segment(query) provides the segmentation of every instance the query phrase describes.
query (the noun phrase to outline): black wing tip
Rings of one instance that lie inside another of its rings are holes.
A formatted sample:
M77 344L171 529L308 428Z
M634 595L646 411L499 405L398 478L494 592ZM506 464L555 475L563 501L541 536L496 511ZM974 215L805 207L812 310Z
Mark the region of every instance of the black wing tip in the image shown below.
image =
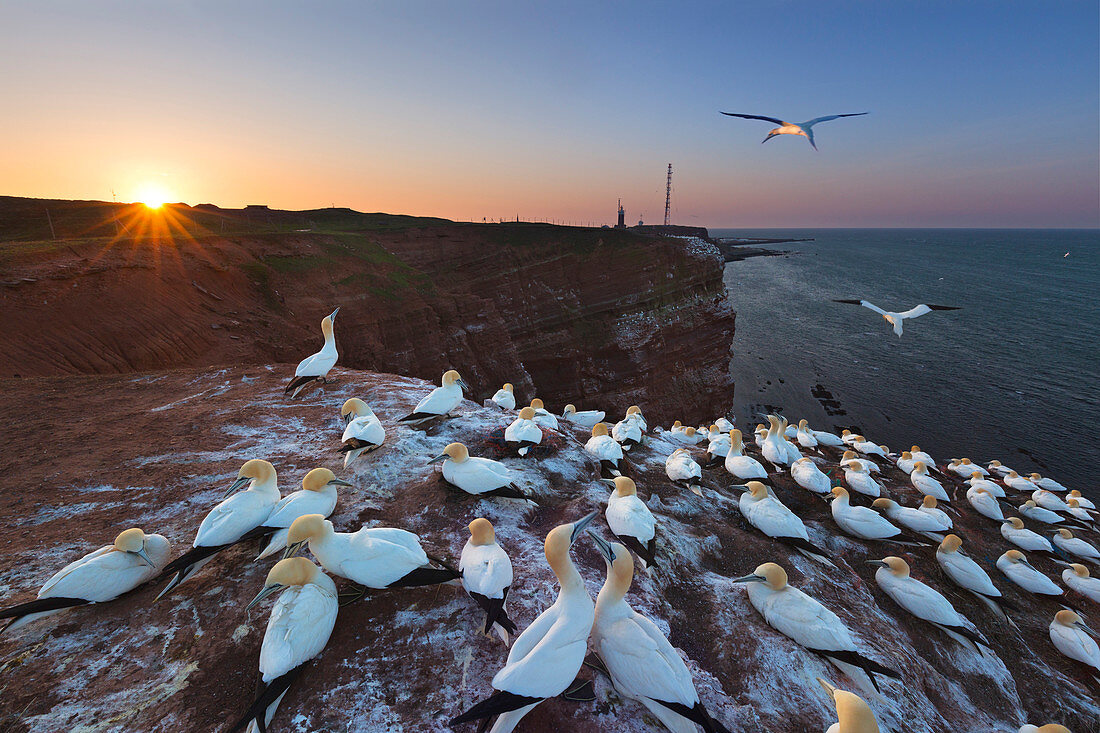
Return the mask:
M931 310L944 311L957 310L961 310L963 307L959 307L936 305L927 305Z
M845 304L861 305L861 300L845 299L833 299L832 303L833 302Z
M537 702L541 702L544 698L534 698L517 695L504 691L497 691L488 698L477 703L464 713L450 720L447 725L452 728L463 723L479 720L515 710Z

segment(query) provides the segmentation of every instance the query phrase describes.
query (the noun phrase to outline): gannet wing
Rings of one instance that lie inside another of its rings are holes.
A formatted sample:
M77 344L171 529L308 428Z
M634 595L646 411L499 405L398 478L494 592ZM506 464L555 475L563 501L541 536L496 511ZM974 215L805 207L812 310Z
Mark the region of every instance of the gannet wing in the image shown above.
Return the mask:
M767 121L782 126L788 124L783 121L775 118L764 116L750 115L734 113L721 112L721 114L740 118Z
M47 593L60 581L76 569L84 565L93 559L101 556L114 549L114 545L110 544L102 547L70 563L53 575L42 587L39 592L39 598Z
M323 650L333 630L339 607L337 599L317 586L310 584L284 591L272 611L260 651L259 668L266 681L276 678L314 657Z
M699 700L690 675L681 657L651 621L637 613L633 617L619 620L606 630L600 641L599 654L619 684L633 696L639 695L663 702L679 703L690 708Z
M269 516L275 504L256 492L250 491L242 491L219 503L203 520L196 534L194 546L220 546L237 541L245 533L260 526Z
M839 299L834 299L833 302L863 306L881 315L885 315L886 311L865 300Z
M809 128L816 124L833 120L843 117L858 116L869 114L866 112L862 113L853 113L832 115L815 118L798 124L805 131L809 134Z

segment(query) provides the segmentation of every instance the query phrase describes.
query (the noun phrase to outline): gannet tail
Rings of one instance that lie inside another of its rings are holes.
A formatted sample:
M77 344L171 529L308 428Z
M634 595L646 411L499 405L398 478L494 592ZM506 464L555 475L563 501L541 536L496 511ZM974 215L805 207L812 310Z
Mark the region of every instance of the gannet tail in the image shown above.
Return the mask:
M521 717L532 707L542 702L543 698L539 698L523 696L504 691L497 691L488 698L476 704L464 713L450 720L448 724L452 728L463 723L486 719L496 716L504 717L511 712L515 718L508 730L512 729ZM493 730L498 730L496 725Z
M48 597L37 599L0 610L0 619L9 619L11 620L0 629L0 634L17 625L21 621L32 615L41 616L68 608L91 603L85 599L62 597Z
M656 538L651 539L645 547L636 537L624 535L615 535L626 547L638 556L651 568L656 566L655 551Z
M243 717L230 729L230 733L235 733L245 728L249 723L254 722L260 733L267 733L267 724L274 712L273 707L277 707L283 696L295 680L301 673L306 663L302 663L274 680L264 688Z

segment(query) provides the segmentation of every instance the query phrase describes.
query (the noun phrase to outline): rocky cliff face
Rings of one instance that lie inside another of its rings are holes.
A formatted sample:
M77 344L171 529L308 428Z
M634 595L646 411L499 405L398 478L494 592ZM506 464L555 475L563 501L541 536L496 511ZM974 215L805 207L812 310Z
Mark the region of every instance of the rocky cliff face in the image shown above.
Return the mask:
M320 347L319 320L340 305L336 330L342 365L437 379L446 368L459 368L480 396L493 393L505 380L514 383L521 401L539 396L558 412L566 404L622 411L631 403L645 401L655 418L696 421L731 403L732 383L726 364L735 321L722 283L722 261L715 248L699 239L651 238L627 232L521 224L477 225L331 210L310 212L238 211L172 206L157 214L110 204L0 199L0 237L14 239L0 247L0 325L7 336L0 344L0 372L5 376L130 372L183 366L296 362ZM44 241L47 205L60 241Z
M166 535L177 554L188 547L198 525L246 458L263 457L275 463L284 495L314 466L327 466L356 486L342 491L333 520L338 530L387 525L417 532L430 552L456 559L475 515L490 518L516 569L509 614L524 629L557 592L541 551L547 530L603 506L608 493L595 464L567 434L543 459L503 459L540 506L507 499L474 499L446 487L426 460L453 439L464 441L476 455L494 456L489 437L513 416L464 402L455 418L428 432L395 425L432 386L417 379L337 368L337 383L291 404L281 394L291 368L256 366L143 374L0 380L0 420L11 427L0 463L0 598L4 604L27 601L57 568L134 524ZM659 433L630 454L631 472L658 522L660 568L637 573L627 601L657 621L684 656L705 705L731 729L788 733L825 729L835 718L814 677L853 687L836 669L767 627L732 579L769 560L783 564L794 584L832 608L850 627L862 653L901 672L902 682L886 681L872 705L884 731L1014 731L1024 722L1063 722L1077 733L1099 730L1100 705L1088 674L1055 651L1046 634L1057 603L1030 598L991 571L1008 599L1021 608L1015 632L946 580L928 550L858 542L839 534L824 503L778 474L769 479L778 497L807 522L812 542L829 550L837 569L802 558L752 530L739 514L729 476L721 469L705 472L703 498L669 484L662 463L676 445ZM245 709L255 690L257 657L270 604L246 614L243 608L261 587L270 563L252 561L257 548L240 546L223 553L175 592L154 604L157 588L148 587L116 602L67 612L0 636L0 729L14 731L224 731ZM482 617L473 602L455 588L441 587L377 592L342 608L330 643L283 701L272 731L446 731L448 719L485 696L507 653L500 641L479 634ZM904 613L877 588L865 559L903 553L917 577L937 587L993 643L994 651L979 655ZM595 682L595 702L546 701L524 719L523 731L659 731L661 726L639 705L618 695L603 678L586 669ZM344 471L340 465L338 405L353 395L369 401L387 429L386 445ZM1007 547L993 524L963 505L955 524L971 555L987 567ZM591 545L579 541L572 553L592 594L604 580L604 564ZM902 473L884 467L887 491L911 506L917 497ZM1059 568L1041 557L1030 560L1053 577ZM1069 599L1088 610L1090 601L1073 595Z

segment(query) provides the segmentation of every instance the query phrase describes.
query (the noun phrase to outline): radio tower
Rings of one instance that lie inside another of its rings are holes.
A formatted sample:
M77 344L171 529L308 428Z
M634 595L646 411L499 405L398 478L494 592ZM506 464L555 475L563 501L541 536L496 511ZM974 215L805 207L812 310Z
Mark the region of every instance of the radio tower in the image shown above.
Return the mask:
M667 172L666 195L664 218L664 226L670 226L671 195L672 169L672 164L669 162Z

